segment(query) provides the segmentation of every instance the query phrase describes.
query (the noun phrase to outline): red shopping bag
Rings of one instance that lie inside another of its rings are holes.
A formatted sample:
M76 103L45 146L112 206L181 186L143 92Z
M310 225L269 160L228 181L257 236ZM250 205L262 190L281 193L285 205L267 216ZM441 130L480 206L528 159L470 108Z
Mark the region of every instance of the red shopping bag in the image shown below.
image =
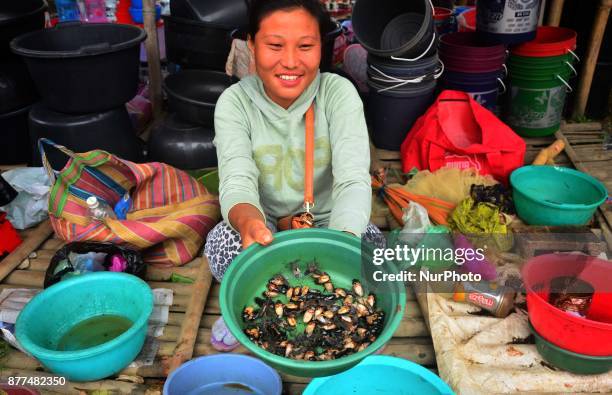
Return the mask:
M475 168L482 174L490 174L499 181L507 183L509 174L515 169L523 165L526 145L522 138L516 134L493 114L475 101L466 92L445 90L438 97L433 105L419 118L410 131L401 146L401 155L404 173L414 168L433 171L443 167L451 167L463 169Z

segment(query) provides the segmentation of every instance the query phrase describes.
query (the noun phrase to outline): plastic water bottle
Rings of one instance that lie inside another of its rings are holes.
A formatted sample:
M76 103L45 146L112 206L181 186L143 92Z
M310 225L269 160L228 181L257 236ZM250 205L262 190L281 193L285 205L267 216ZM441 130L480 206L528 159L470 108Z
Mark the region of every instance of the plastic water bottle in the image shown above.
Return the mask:
M82 18L79 10L79 6L76 0L56 0L55 3L60 23L61 22L74 21L78 21Z
M100 23L108 22L106 15L106 5L105 0L85 0L85 5L87 16L87 22Z
M101 221L106 218L117 219L114 211L107 203L98 200L95 196L92 196L87 199L86 203L88 205L90 217L96 220Z

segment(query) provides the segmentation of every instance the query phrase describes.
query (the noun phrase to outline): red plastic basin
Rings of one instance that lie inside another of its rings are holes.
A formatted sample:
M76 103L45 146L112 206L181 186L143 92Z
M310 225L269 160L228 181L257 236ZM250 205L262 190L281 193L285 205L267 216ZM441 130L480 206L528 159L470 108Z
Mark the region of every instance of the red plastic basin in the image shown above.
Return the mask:
M577 32L571 29L561 27L545 26L541 26L537 28L536 37L534 40L513 47L511 52L516 55L532 57L544 57L565 55L571 50L575 50L576 46Z
M527 294L527 302L529 318L537 332L548 341L561 348L577 353L593 356L612 356L612 262L589 256L572 254L548 254L533 258L523 267L522 274ZM586 318L577 317L555 307L548 302L550 284L552 279L564 276L576 277L589 283L593 286L595 292Z

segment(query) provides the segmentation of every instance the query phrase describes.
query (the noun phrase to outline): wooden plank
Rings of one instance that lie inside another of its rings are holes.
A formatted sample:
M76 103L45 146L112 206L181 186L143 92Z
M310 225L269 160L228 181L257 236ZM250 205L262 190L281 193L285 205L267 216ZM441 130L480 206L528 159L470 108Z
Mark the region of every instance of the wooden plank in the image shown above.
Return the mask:
M401 152L399 151L393 151L381 149L376 148L376 152L379 160L385 160L400 161L401 159Z
M21 164L16 164L10 165L8 164L4 165L0 165L0 173L2 173L6 171L15 169L27 167L27 164L25 163Z
M10 254L2 260L0 267L0 281L4 280L12 271L20 265L22 261L28 257L30 253L40 246L53 232L50 222L47 220L38 225L33 233L26 239Z
M602 211L598 210L596 213L596 216L598 220L602 233L602 235L607 244L609 252L610 251L612 251L612 228L611 228L609 223L608 222L605 218Z
M560 131L564 133L568 132L593 131L602 131L602 122L591 122L573 123L569 123L565 121L562 121Z
M14 270L4 279L3 283L9 285L22 287L43 288L44 282L45 272L40 271L20 270Z
M192 358L198 330L212 280L212 275L209 269L208 261L204 258L197 258L200 262L200 268L197 274L196 281L193 286L192 292L181 328L180 335L169 366L169 374L177 368L184 362Z

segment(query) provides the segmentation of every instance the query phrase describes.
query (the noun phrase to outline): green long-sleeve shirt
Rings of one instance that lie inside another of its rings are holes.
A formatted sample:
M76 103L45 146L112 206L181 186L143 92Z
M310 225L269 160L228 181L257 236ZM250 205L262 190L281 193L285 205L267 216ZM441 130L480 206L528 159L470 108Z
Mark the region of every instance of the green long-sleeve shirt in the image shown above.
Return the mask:
M364 232L370 216L371 204L371 181L369 173L370 158L369 143L362 102L356 90L349 81L335 74L325 73L319 75L295 102L287 110L270 100L265 93L261 78L251 75L224 91L217 103L215 113L215 143L219 165L220 187L220 201L223 218L227 221L230 209L238 203L248 203L258 208L267 220L276 222L280 218L303 211L305 126L304 115L314 99L315 105L315 156L314 185L315 205L313 212L318 227L327 227L360 235Z

